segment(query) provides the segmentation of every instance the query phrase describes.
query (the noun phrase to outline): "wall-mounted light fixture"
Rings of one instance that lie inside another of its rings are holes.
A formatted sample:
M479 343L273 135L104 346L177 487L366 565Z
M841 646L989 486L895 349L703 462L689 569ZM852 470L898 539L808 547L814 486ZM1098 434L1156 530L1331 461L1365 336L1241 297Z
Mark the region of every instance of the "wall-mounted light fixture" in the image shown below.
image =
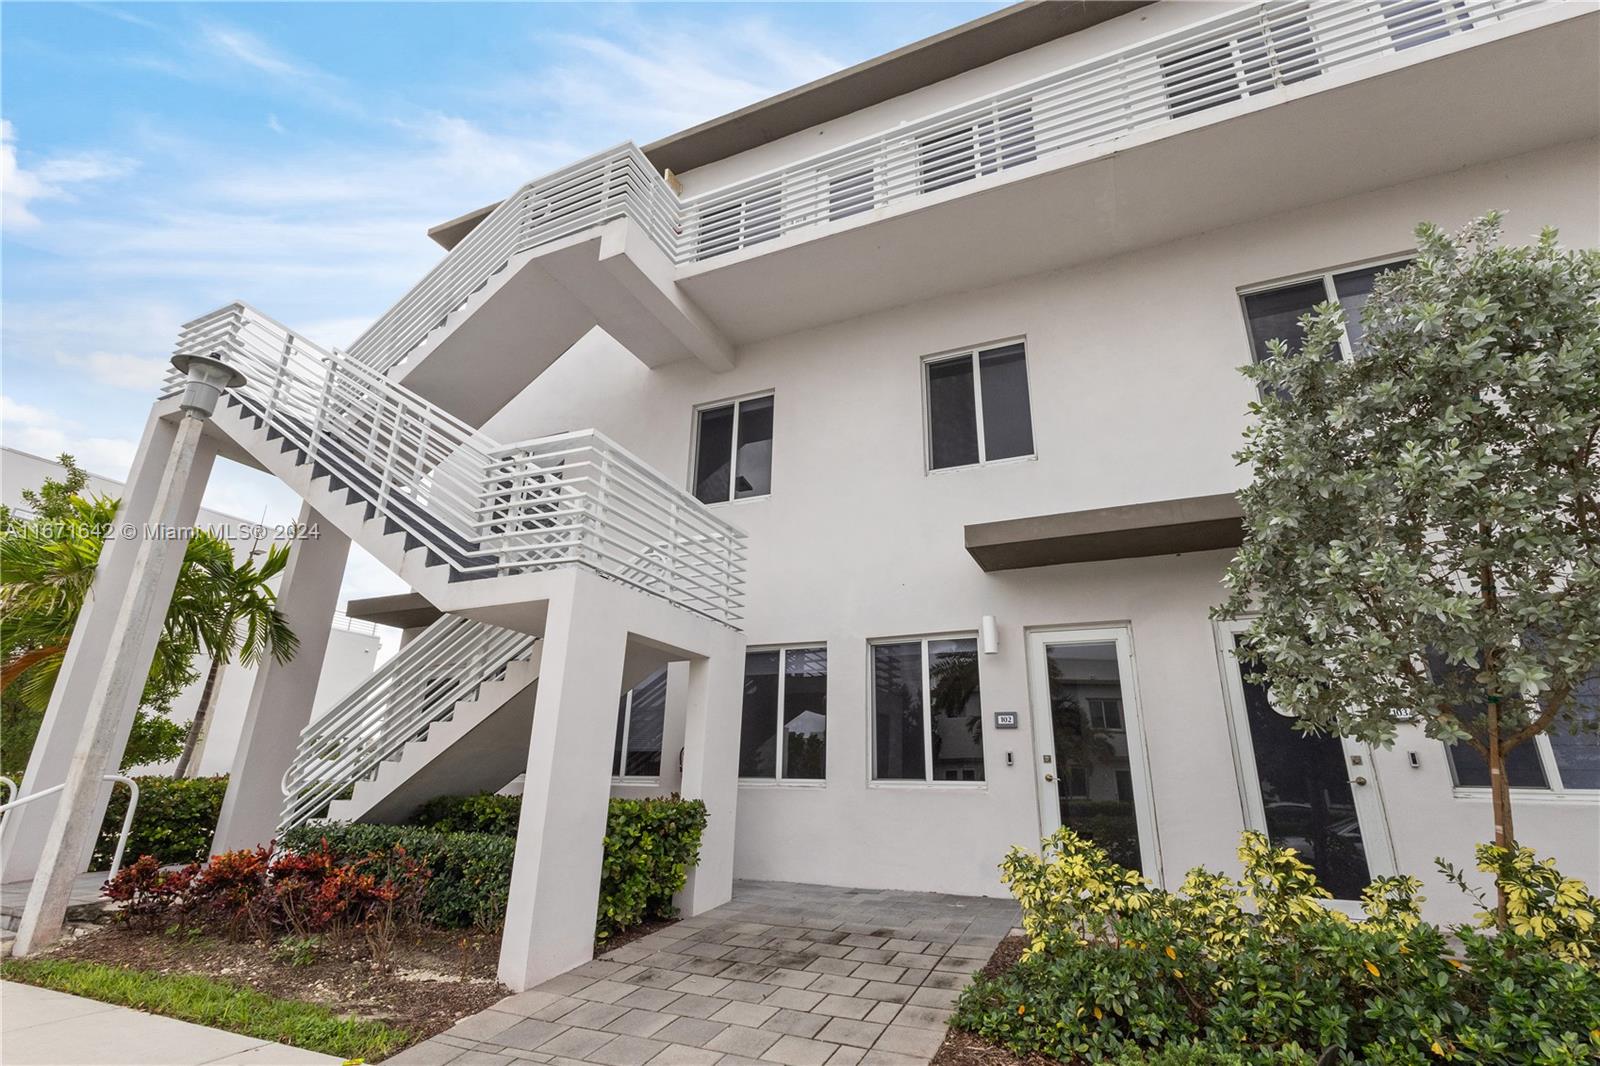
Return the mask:
M980 646L983 654L996 654L999 649L997 624L993 615L984 615L981 620L980 629Z

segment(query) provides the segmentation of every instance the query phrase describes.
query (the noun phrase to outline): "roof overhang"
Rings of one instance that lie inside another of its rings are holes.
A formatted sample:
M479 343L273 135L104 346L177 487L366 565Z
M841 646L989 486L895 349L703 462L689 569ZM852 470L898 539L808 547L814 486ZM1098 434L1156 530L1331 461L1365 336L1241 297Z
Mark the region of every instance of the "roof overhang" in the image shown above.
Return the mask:
M1211 495L965 525L965 548L986 572L1051 565L1178 554L1238 547L1243 541L1242 512L1234 493Z
M1031 0L1013 5L646 145L643 152L656 167L683 173L910 92L1111 19L1147 5L1153 0Z
M403 629L410 629L429 626L443 614L418 592L348 600L345 612L349 618L367 620L377 624Z

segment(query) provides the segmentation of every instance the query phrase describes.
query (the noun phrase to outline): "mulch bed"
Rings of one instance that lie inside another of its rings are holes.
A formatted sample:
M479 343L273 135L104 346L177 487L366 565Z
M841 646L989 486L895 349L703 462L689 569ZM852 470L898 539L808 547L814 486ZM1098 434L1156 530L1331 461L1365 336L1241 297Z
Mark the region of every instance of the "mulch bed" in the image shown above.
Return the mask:
M1040 1055L1020 1056L979 1036L951 1028L933 1058L930 1066L1061 1066L1054 1060ZM1028 943L1026 937L1013 935L1003 939L980 972L981 977L996 978L1016 965Z
M194 974L240 983L270 996L320 1004L342 1014L381 1021L410 1033L418 1041L445 1030L461 1018L485 1009L511 993L496 980L499 934L425 928L403 934L393 950L388 969L377 966L366 954L363 944L325 944L310 964L292 965L284 942L233 941L209 935L157 932L108 921L84 934L64 941L50 952L51 957L91 961L113 966L168 973Z

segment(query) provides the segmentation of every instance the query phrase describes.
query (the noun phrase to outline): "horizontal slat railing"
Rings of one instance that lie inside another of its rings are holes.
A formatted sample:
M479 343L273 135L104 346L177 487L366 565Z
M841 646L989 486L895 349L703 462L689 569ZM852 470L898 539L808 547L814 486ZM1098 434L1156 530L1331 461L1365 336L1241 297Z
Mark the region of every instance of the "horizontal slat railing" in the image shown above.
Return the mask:
M282 783L284 802L278 826L279 834L325 812L329 803L375 772L384 761L398 756L403 748L433 724L450 716L458 703L476 694L483 684L503 678L510 663L531 659L535 637L458 616L445 615L429 626L334 707L306 727Z
M230 395L311 463L316 474L336 477L379 515L427 548L459 578L492 578L578 565L726 624L736 626L741 616L744 574L744 534L605 436L591 429L502 446L363 363L322 350L251 308L236 303L185 325L177 345L180 353L217 354L245 374L246 382Z
M1370 60L1492 26L1535 9L1551 7L1557 0L1292 0L1244 6L1079 62L1038 78L687 200L680 200L635 145L624 144L529 183L499 205L352 346L353 357L384 372L404 362L431 332L520 253L623 217L633 220L678 265L710 259L790 233L951 187L1059 152L1108 140Z

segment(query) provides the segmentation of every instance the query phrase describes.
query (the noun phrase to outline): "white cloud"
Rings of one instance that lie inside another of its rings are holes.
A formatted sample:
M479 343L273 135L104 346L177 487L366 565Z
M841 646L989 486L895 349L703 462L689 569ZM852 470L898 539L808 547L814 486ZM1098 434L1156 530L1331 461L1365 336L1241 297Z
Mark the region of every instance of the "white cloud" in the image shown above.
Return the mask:
M31 209L36 200L74 200L72 186L85 185L123 177L136 168L136 163L129 158L111 153L84 153L49 156L26 168L18 159L16 130L9 120L0 120L0 198L4 198L0 222L9 227L35 227L41 222Z
M86 371L95 383L112 387L141 391L152 397L159 387L168 366L168 360L157 357L144 357L123 353L95 351L84 355L61 355L58 360L65 366Z
M87 471L120 481L125 480L138 446L136 440L87 434L82 424L41 407L25 404L0 394L0 438L8 446L49 458L65 453L72 455Z

